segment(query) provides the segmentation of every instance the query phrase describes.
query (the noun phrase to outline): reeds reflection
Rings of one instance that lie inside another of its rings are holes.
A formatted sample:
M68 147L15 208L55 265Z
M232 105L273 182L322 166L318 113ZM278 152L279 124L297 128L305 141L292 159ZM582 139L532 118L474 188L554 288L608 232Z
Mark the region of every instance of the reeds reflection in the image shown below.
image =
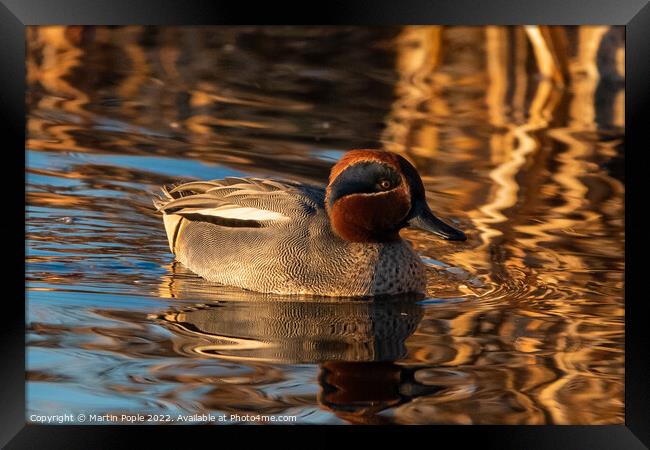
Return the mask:
M27 27L27 240L29 410L42 414L73 405L95 411L217 411L297 414L306 423L623 423L624 128L624 28L593 26L567 27L141 27L129 27ZM469 236L468 242L452 245L411 229L403 232L430 267L426 299L395 299L385 302L330 302L263 296L208 284L171 259L160 220L153 212L149 197L160 185L181 180L253 175L324 183L330 167L345 149L366 147L386 148L410 158L423 176L429 202L441 216L452 218Z

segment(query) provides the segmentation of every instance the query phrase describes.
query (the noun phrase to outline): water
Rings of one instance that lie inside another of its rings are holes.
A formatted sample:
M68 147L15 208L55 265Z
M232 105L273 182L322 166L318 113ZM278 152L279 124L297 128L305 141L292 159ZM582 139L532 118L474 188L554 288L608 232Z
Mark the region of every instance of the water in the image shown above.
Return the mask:
M126 28L28 27L27 208L27 409L30 414L256 414L297 416L297 423L576 424L624 423L624 341L624 136L621 27L565 27L566 71L563 86L539 75L524 29L507 27L309 28ZM431 209L468 233L466 243L447 242L415 230L404 231L429 268L430 281L426 297L367 301L279 298L211 285L172 260L162 222L149 200L160 185L183 180L242 176L281 177L323 184L334 161L350 148L386 148L410 157L422 175Z

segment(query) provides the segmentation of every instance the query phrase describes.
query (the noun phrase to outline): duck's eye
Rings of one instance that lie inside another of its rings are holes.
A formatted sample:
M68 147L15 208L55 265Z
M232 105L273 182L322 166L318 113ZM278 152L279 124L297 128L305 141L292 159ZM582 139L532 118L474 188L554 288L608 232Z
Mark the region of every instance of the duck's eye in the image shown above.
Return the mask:
M387 190L391 188L391 182L387 179L383 179L378 182L378 187L382 190Z

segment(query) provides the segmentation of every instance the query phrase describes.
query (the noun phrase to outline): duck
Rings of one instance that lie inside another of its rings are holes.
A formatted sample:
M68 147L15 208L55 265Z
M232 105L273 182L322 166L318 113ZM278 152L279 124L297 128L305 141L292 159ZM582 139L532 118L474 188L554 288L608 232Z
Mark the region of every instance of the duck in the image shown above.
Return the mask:
M426 203L424 184L415 167L403 156L384 150L361 149L346 152L332 167L326 187L288 180L238 177L206 181L194 181L161 188L162 193L152 200L156 209L162 216L170 250L184 267L212 283L268 294L337 297L369 297L405 294L424 294L427 283L426 267L410 243L399 235L404 227L416 227L446 240L465 241L466 234L437 217Z

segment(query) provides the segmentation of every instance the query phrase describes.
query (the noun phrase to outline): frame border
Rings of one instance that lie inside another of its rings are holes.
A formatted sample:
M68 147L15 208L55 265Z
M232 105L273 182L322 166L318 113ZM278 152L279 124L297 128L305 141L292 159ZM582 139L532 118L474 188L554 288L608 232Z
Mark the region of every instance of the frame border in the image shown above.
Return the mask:
M650 372L648 327L644 318L641 278L643 265L634 263L641 260L642 239L649 241L640 217L641 207L629 207L641 201L641 194L628 186L640 185L641 169L648 166L648 140L643 131L650 107L650 0L548 0L542 1L504 0L439 0L435 3L412 0L366 2L334 0L319 5L259 3L254 6L244 2L195 0L185 3L172 0L0 0L0 55L0 126L11 167L25 166L25 26L51 24L124 25L128 24L165 25L280 24L373 24L377 25L422 24L468 25L559 24L565 25L596 24L626 25L626 77L626 143L628 155L625 160L626 182L625 245L626 270L625 297L625 426L482 426L468 428L457 426L415 427L383 427L403 444L414 439L413 433L436 432L436 438L451 438L456 445L474 439L483 446L487 443L497 448L541 448L640 449L650 445L650 390L646 378ZM34 425L25 423L25 286L17 281L25 272L25 248L16 237L25 232L25 223L15 220L1 223L0 228L9 238L3 248L10 253L6 274L17 293L5 296L7 310L0 330L4 362L0 396L4 404L0 411L0 444L9 448L55 447L76 448L112 448L131 441L136 433L170 442L181 430L167 426L106 426ZM8 203L11 217L25 217L25 171L10 170L11 181L23 184L23 191L13 190ZM194 439L219 433L243 435L243 427L192 426L188 429ZM327 426L333 437L344 429L360 436L370 430L376 436L376 427L345 427ZM271 426L246 428L246 437L258 436L262 429L290 428ZM320 426L300 426L298 431L323 431ZM629 149L634 149L634 166L629 161Z

